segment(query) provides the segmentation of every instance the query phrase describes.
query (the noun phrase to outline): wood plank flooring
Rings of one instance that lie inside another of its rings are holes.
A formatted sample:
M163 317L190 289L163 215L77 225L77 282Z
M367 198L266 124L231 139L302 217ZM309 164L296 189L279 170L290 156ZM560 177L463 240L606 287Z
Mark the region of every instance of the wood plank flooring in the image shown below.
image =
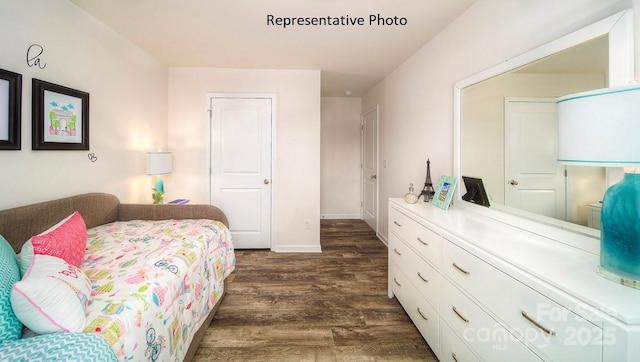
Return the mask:
M259 250L236 250L237 269L228 279L227 293L195 356L193 361L438 361L395 298L389 299L387 295L387 249L365 222L358 220L321 220L321 241L322 253L288 254Z

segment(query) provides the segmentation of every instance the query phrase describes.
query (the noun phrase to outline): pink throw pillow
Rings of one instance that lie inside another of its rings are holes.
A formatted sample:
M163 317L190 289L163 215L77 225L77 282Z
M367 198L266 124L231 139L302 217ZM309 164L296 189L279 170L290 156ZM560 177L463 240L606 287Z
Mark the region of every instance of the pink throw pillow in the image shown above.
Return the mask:
M72 265L79 266L83 260L86 251L87 229L83 217L76 211L46 231L33 237L23 245L20 256L20 265L23 276L31 264L35 254L44 255L48 255L60 258Z

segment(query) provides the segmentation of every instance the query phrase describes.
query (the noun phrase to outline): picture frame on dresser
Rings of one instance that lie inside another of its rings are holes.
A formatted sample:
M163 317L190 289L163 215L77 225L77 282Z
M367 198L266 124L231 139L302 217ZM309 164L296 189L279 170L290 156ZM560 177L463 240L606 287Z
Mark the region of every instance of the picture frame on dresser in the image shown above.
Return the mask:
M446 175L442 175L440 179L432 202L434 206L438 207L442 209L447 210L450 205L456 188L457 182L457 178L450 176Z
M89 150L89 93L37 79L32 79L32 150Z
M0 69L0 150L21 150L21 115L22 75L4 69Z

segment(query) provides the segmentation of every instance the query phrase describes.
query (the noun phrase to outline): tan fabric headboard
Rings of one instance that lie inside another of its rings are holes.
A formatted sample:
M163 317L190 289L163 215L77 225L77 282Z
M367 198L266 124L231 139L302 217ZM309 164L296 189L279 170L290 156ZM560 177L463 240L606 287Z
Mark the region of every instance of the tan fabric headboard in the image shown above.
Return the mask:
M212 205L196 204L177 205L163 204L158 205L148 204L120 204L118 218L119 221L138 220L154 220L177 219L208 219L221 221L225 226L229 227L229 223L225 214L217 207Z
M46 230L75 211L79 211L83 217L88 228L117 220L120 201L116 196L104 193L91 193L64 198L0 211L0 233L14 248L18 253L23 245L30 237Z
M121 204L119 200L115 195L103 193L89 193L0 211L0 235L7 239L17 253L23 245L31 236L41 233L76 211L82 215L88 228L116 221L141 220L187 219L209 219L222 221L228 228L229 224L226 215L217 206L196 204L179 205Z

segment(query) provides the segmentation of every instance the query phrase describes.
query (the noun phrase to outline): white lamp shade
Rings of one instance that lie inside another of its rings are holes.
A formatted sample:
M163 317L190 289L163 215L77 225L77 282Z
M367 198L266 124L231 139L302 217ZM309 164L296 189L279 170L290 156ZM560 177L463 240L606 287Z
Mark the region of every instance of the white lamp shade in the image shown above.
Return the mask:
M558 121L558 161L567 164L595 166L624 167L637 167L640 163L640 86L628 86L624 87L602 89L569 95L559 98L557 102Z
M165 151L155 151L147 153L147 175L161 175L168 174L172 172L172 156L171 152Z

